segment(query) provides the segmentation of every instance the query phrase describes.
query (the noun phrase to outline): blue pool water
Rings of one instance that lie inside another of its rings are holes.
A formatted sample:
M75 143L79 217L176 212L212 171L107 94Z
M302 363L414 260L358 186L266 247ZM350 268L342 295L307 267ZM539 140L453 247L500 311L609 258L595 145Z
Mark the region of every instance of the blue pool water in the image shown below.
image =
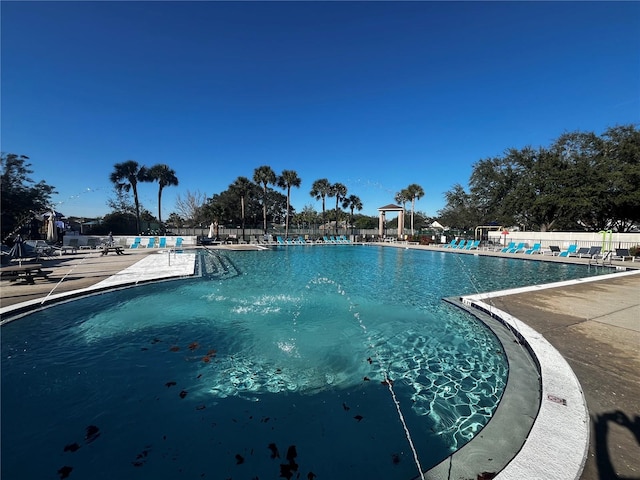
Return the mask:
M311 478L339 480L349 478L414 478L418 473L414 454L425 471L475 436L490 418L500 399L508 372L501 345L485 326L440 300L444 297L576 278L603 272L582 266L376 247L320 246L205 255L197 261L203 278L160 283L82 299L37 313L2 326L2 478L172 479L177 478Z

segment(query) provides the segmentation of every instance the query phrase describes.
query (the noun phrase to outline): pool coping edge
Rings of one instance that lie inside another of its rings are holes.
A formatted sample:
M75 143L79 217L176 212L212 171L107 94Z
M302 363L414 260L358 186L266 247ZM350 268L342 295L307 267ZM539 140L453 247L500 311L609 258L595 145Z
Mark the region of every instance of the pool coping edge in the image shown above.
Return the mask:
M499 320L519 334L527 344L539 365L542 385L542 400L540 408L529 435L518 453L495 478L499 480L519 480L523 478L568 479L579 479L586 463L590 439L590 420L586 401L583 390L577 377L564 357L538 332L526 324L525 319L519 319L483 301L491 298L543 290L640 274L640 270L634 270L527 287L464 296L460 297L461 302L468 307L482 311Z

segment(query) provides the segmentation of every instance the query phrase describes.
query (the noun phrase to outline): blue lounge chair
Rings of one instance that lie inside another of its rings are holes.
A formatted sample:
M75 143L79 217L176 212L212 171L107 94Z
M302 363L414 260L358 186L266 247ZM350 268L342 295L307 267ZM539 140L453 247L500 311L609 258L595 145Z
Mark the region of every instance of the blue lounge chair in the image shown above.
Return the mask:
M451 240L449 244L446 244L442 247L445 248L456 248L457 246L457 241L455 238Z
M467 242L464 240L460 240L460 243L455 247L453 248L461 249L465 248ZM468 244L473 243L471 242L473 241L469 240Z
M478 249L480 242L480 240L475 240L472 242L468 243L465 249L468 250Z
M541 253L541 244L539 243L535 243L532 248L525 250L524 254L528 254Z
M135 236L134 241L131 245L130 248L138 248L140 247L141 239L140 237L136 237Z
M154 237L150 237L148 240L148 243L144 246L147 248L154 248L155 244L155 239Z
M181 249L182 247L183 239L182 237L178 237L176 240L175 247L174 247L176 251L182 251Z
M533 247L529 248L524 251L525 254L530 255L536 253L542 253L542 251L540 249L541 245L539 243L535 243L534 242Z
M526 249L526 243L524 242L520 242L517 246L507 250L507 253L518 253L521 251Z
M281 236L277 236L277 243L280 245L284 245L286 244L282 238Z
M167 241L166 237L161 237L159 241L159 243L158 247L163 249L166 248L166 241Z
M507 246L501 249L500 248L500 252L505 253L509 251L511 249L515 248L515 242L510 242Z
M569 245L569 247L565 250L559 253L558 256L561 257L568 257L572 254L576 253L578 248L577 245L573 244L574 245Z

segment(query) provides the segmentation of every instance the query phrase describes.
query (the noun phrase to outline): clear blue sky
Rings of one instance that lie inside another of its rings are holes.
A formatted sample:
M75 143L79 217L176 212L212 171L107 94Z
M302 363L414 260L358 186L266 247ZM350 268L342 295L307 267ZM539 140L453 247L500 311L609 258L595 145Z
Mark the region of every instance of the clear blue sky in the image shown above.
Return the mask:
M1 2L2 152L29 155L35 179L57 187L56 208L67 216L100 216L109 212L105 201L114 195L109 178L114 164L132 159L146 166L164 162L175 170L181 185L163 190L163 219L173 211L176 195L199 191L210 196L226 189L239 175L252 178L255 167L269 164L277 174L286 169L296 170L302 179L301 188L292 190L292 205L299 211L306 205L322 206L308 195L313 181L324 177L343 184L364 202L364 214L377 215L377 208L392 202L396 192L415 182L426 191L415 207L433 216L444 204L443 193L458 182L466 187L474 161L500 155L509 147L549 146L561 133L580 130L601 134L607 127L640 122L640 2L192 2ZM142 204L157 216L157 184L141 184L140 196Z

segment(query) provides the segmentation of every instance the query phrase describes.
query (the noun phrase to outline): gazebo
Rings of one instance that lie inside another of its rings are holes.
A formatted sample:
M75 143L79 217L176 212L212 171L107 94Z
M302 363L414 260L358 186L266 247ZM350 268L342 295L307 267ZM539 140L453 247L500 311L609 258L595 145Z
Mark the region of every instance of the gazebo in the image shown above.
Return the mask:
M397 228L398 235L397 235L400 239L404 232L404 208L400 206L394 204L391 204L378 208L379 214L379 236L383 236L386 219L386 212L398 212L398 230Z

